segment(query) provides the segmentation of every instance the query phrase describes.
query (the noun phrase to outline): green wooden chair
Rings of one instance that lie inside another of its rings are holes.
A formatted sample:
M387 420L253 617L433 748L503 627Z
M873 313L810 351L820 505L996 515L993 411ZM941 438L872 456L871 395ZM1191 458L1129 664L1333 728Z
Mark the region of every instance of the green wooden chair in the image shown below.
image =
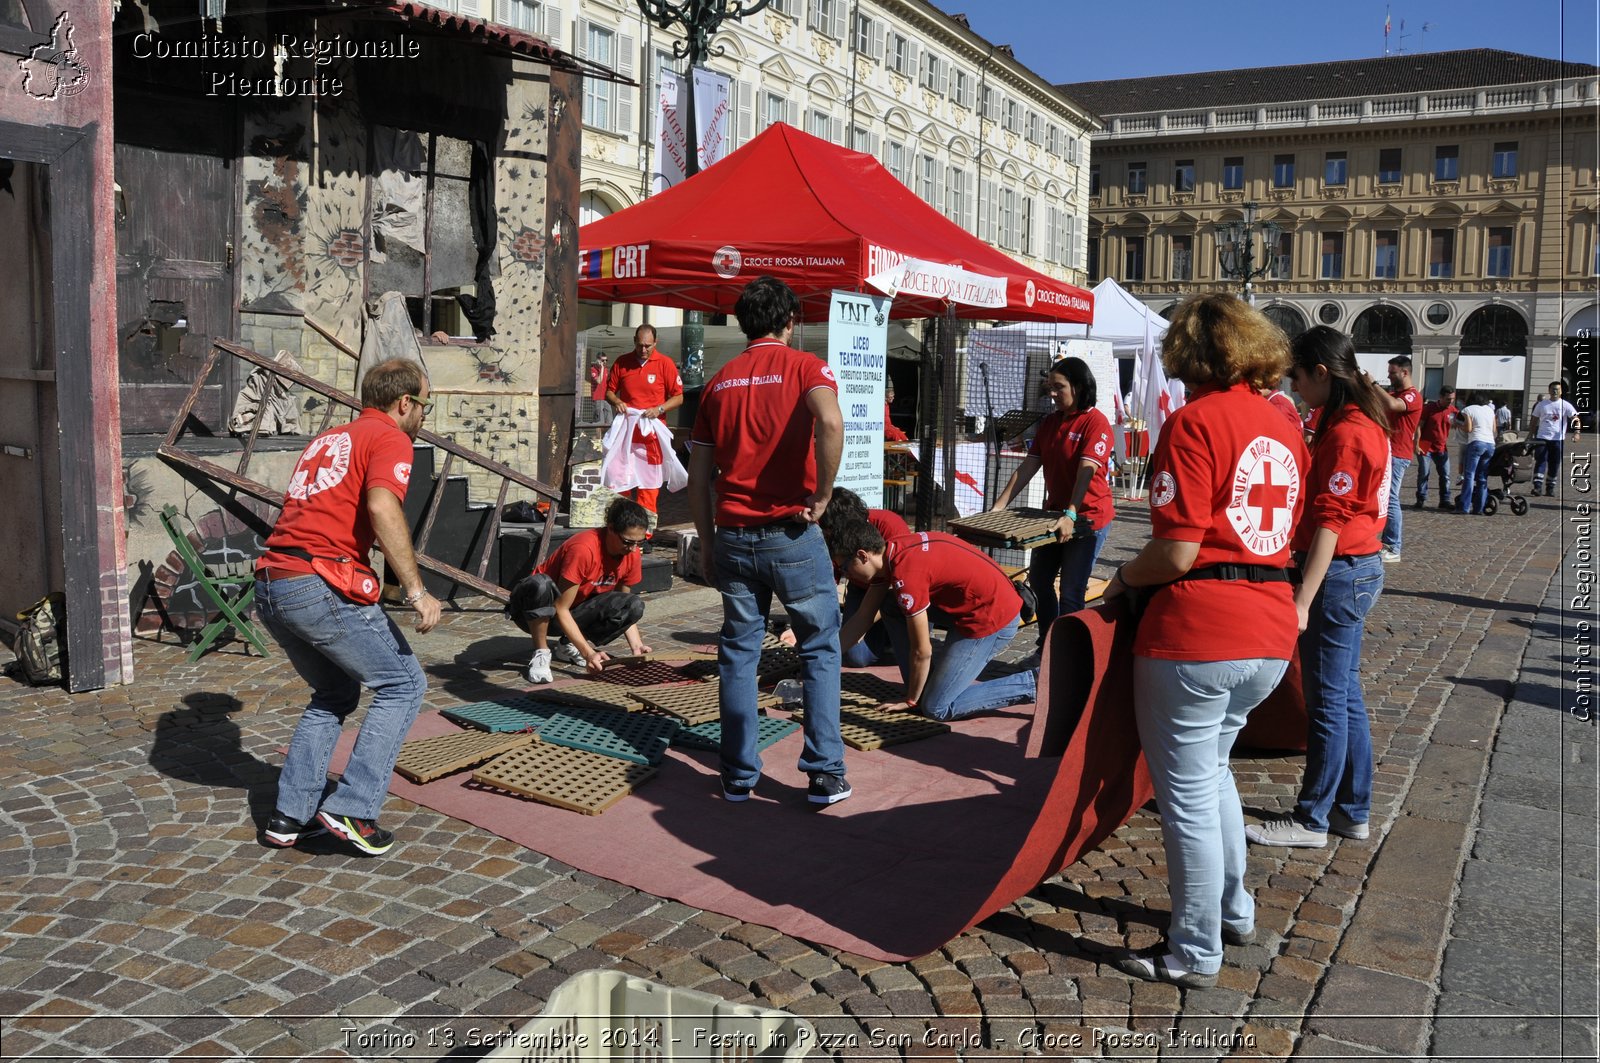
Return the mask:
M272 656L259 632L243 614L252 603L255 591L255 577L249 566L228 566L226 570L206 564L193 542L179 527L179 514L175 506L168 504L162 507L158 519L171 540L179 556L205 594L220 612L201 630L188 656L190 662L197 661L226 631L235 630L264 656Z

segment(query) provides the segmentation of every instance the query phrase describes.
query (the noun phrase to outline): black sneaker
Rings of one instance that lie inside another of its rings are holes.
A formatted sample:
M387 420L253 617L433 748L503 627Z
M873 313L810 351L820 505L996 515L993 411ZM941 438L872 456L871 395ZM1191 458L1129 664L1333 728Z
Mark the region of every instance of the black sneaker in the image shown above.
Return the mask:
M328 831L369 855L380 855L387 852L393 845L394 839L393 833L379 828L373 820L319 811L316 817Z
M303 824L276 811L270 818L264 832L264 839L267 844L274 847L293 847L300 839L320 836L327 833L326 828L315 818L308 824Z
M826 805L840 802L850 797L853 792L845 776L821 773L813 773L810 777L810 784L808 790L808 799L811 803Z
M721 786L723 799L727 801L737 803L749 800L754 787L750 785L733 785L723 778Z

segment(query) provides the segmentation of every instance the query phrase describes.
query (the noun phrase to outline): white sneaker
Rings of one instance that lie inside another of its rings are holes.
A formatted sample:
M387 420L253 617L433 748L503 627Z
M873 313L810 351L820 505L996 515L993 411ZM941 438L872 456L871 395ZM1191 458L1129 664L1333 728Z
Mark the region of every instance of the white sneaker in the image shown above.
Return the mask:
M1354 840L1366 840L1369 836L1369 825L1366 821L1358 822L1351 819L1336 808L1331 808L1329 814L1329 832Z
M1402 561L1402 555L1399 553L1385 546L1381 550L1382 563L1398 563Z
M585 667L587 663L574 645L566 641L557 641L553 651L549 651L554 660L566 664L581 667Z
M1327 845L1327 832L1317 832L1304 827L1288 815L1245 827L1245 835L1250 842L1261 845L1288 847L1321 848Z
M551 653L550 649L542 649L534 652L525 672L527 681L534 684L547 684L553 682L553 676L550 669Z

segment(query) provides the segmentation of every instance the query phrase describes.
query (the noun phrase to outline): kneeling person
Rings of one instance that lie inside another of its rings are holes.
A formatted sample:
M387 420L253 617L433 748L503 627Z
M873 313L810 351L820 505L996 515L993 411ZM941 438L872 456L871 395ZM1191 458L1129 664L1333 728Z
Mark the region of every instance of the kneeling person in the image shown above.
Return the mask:
M838 529L832 541L833 558L847 578L870 584L865 600L840 632L840 647L851 647L877 618L886 595L894 594L904 616L909 655L901 670L906 686L906 702L886 707L914 709L938 720L959 719L987 710L1036 699L1037 670L1029 670L981 683L973 683L985 666L1009 644L1020 626L1021 598L1000 568L986 555L953 536L942 533L914 533L885 542L880 532L865 521L854 521ZM950 628L937 660L933 651L928 613L936 607L949 618Z
M600 647L624 635L633 655L651 652L642 641L637 626L646 609L640 597L627 591L643 577L639 551L647 538L648 514L644 508L632 500L619 498L607 508L604 527L573 535L544 562L514 587L505 613L533 639L534 652L526 671L528 682L541 684L553 681L547 635L553 617L561 635L553 656L566 663L584 665L597 674L609 657Z

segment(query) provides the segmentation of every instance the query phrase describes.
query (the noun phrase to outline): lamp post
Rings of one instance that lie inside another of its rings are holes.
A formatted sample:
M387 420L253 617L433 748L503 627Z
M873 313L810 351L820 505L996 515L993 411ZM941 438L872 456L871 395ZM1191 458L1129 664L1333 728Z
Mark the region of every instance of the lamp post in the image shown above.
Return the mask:
M1235 279L1241 281L1241 297L1253 306L1254 300L1251 283L1254 279L1266 275L1272 268L1281 229L1276 223L1265 221L1256 222L1257 203L1243 203L1245 215L1243 221L1235 220L1216 226L1215 231L1218 261L1222 276L1227 279ZM1258 234L1261 240L1260 266L1256 265L1257 260L1255 240Z
M767 7L771 0L635 0L643 18L666 31L677 25L682 27L686 39L673 45L673 56L687 59L685 78L687 101L681 101L679 110L684 119L685 132L684 177L694 177L699 171L699 132L694 96L694 69L703 63L710 52L710 42L725 19L741 20ZM703 314L698 311L685 311L681 336L684 386L692 391L703 383L704 337Z

